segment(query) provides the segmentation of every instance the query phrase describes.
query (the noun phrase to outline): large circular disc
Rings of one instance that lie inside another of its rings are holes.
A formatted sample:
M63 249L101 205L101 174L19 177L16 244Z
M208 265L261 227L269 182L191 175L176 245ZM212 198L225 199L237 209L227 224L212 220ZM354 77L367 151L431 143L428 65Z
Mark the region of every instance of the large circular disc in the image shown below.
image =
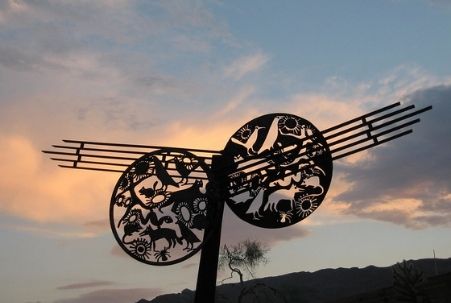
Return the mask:
M330 185L332 174L332 161L330 152L326 141L318 129L307 120L291 114L268 114L257 118L242 126L229 140L224 150L224 157L230 172L227 203L234 213L242 219L256 226L267 228L279 228L295 224L310 215L322 202Z
M119 179L112 195L110 206L110 223L114 236L123 250L138 261L153 265L171 265L182 261L190 257L200 250L207 219L207 204L206 187L208 180L207 172L209 168L203 160L184 150L172 149L163 149L146 154L137 160L127 168Z

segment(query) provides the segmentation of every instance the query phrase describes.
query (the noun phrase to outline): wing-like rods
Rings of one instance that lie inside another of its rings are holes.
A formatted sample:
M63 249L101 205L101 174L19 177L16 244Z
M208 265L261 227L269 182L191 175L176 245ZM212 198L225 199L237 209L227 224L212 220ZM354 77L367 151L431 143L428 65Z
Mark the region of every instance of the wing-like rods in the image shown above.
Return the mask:
M115 143L98 142L75 140L61 140L65 143L61 145L51 145L55 150L43 150L44 153L54 155L51 159L60 163L60 167L76 169L104 171L111 172L117 172L121 173L133 162L145 154L158 150L164 150L184 153L188 152L193 154L198 158L202 160L208 165L210 165L212 156L221 152L212 150L180 148L144 145ZM162 159L160 159L167 170L172 170L173 165Z

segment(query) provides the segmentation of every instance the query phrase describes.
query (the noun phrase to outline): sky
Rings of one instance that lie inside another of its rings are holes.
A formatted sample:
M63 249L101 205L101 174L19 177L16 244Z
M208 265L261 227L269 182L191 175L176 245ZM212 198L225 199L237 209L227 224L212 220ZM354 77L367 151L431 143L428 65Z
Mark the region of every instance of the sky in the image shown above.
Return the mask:
M405 259L430 258L434 251L439 258L451 258L451 151L451 0L307 1L123 1L119 0L41 1L0 0L0 296L3 303L123 303L195 287L199 254L177 265L157 267L138 262L121 251L108 227L109 199L120 174L63 169L40 152L63 139L71 139L202 148L221 150L232 134L247 121L267 113L284 112L302 116L321 130L396 101L419 106L433 105L433 110L423 114L411 135L351 157L335 161L333 179L324 203L307 219L287 228L270 230L254 227L240 220L226 207L223 225L222 243L232 244L250 238L267 244L269 262L257 270L257 277L272 276L298 271L314 271L322 268L388 266Z

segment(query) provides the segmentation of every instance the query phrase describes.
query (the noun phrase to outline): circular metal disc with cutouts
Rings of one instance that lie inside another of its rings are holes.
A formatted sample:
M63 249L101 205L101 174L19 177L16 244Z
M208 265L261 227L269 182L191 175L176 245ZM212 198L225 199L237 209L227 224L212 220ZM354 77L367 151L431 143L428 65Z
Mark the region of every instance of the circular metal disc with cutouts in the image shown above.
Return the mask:
M227 203L234 213L242 219L256 226L267 228L279 228L295 224L310 215L322 203L330 184L332 176L332 163L331 154L326 141L318 129L307 120L291 114L268 114L254 119L240 128L229 140L224 150L223 155L227 162L226 166L230 172L228 176Z
M163 149L144 155L127 168L119 179L113 193L110 206L110 224L115 237L122 249L138 261L153 265L168 265L180 262L190 257L200 250L207 219L207 204L206 187L208 180L207 172L209 168L203 160L184 150L168 149Z

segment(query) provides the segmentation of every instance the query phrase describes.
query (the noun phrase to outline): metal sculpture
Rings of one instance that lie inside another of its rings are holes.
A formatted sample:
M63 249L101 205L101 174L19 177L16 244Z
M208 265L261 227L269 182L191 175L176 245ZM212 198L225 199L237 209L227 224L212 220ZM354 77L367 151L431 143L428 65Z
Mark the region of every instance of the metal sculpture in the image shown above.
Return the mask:
M414 104L402 108L398 102L321 131L308 121L295 115L282 113L264 115L246 123L233 134L222 151L69 140L63 140L66 145L53 145L56 150L42 152L62 156L50 158L62 163L60 167L122 173L113 192L110 207L110 222L113 233L120 246L131 256L137 260L152 265L168 265L183 261L202 249L195 302L214 302L214 294L223 208L225 202L237 216L251 224L266 228L280 228L297 223L313 213L322 203L331 182L333 161L376 146L412 133L410 126L421 121L416 116L431 109L431 105L416 111Z

